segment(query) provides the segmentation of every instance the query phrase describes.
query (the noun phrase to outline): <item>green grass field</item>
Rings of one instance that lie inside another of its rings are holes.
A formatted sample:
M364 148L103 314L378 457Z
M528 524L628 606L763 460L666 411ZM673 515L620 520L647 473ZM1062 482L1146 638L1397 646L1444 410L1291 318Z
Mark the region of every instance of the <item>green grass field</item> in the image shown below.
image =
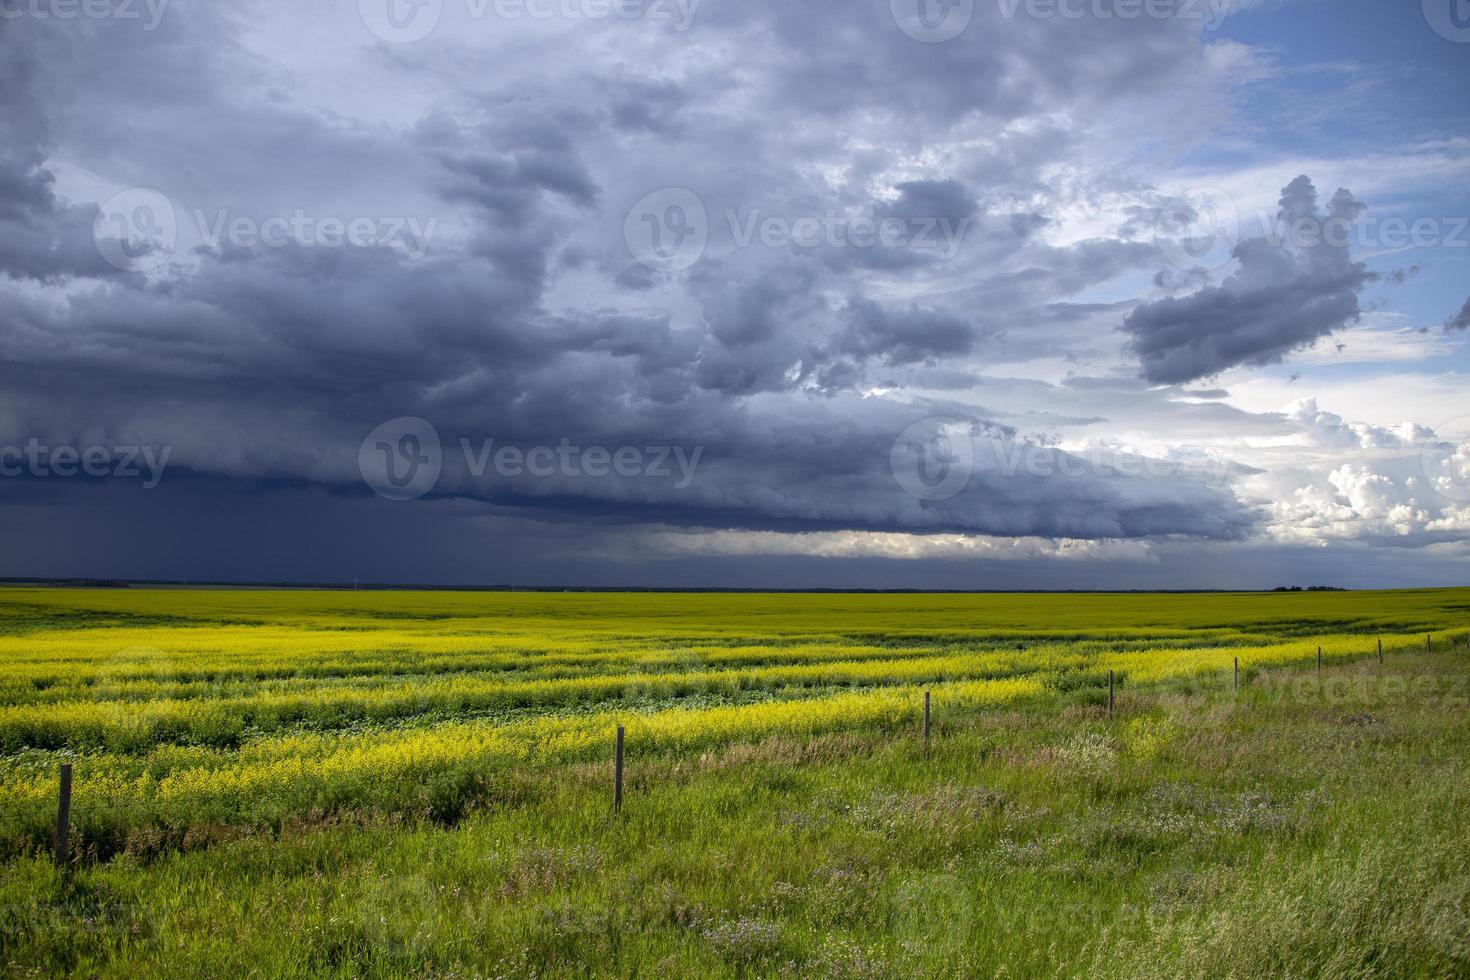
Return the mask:
M1244 595L636 595L0 589L0 960L16 975L317 976L1470 976L1470 590ZM67 868L52 866L57 768L65 760L76 774ZM611 813L613 731L628 730L624 810ZM919 728L924 692L932 692L935 729L927 746ZM1108 671L1118 680L1115 716L1106 713Z

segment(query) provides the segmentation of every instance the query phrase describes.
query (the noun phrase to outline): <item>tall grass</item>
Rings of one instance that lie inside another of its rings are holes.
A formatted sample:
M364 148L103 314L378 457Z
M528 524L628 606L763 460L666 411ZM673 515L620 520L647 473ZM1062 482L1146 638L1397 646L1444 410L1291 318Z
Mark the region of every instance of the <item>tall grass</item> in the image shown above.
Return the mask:
M11 858L0 884L0 959L16 972L89 976L249 976L1174 977L1217 976L1458 977L1470 974L1470 862L1462 819L1470 803L1470 656L1462 650L1327 664L1321 676L1298 665L1259 668L1238 696L1226 685L1170 680L1129 689L1113 721L1086 691L1046 692L972 711L944 710L927 748L911 726L792 733L631 755L624 812L611 818L605 760L529 772L503 804L445 820L368 811L246 835L199 839L79 865L63 879L43 856Z

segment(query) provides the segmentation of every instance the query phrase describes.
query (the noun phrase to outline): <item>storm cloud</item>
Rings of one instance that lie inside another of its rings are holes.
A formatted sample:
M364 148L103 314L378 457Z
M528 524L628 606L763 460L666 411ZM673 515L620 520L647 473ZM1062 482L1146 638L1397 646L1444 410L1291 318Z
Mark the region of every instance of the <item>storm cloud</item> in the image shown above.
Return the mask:
M1122 324L1142 365L1142 375L1151 382L1177 384L1210 377L1237 365L1265 365L1279 362L1287 355L1356 322L1362 312L1357 295L1371 278L1365 266L1351 258L1347 241L1334 241L1330 231L1354 221L1365 208L1347 190L1339 189L1324 212L1319 208L1317 190L1304 174L1282 190L1277 220L1289 241L1276 243L1263 236L1239 242L1232 255L1240 267L1218 287L1207 287L1189 295L1144 304L1129 313Z
M899 4L701 3L689 23L585 18L502 20L447 2L437 27L411 42L374 33L364 4L211 6L175 0L153 28L122 20L0 19L0 446L169 446L168 498L185 514L266 492L274 502L244 509L298 527L328 499L374 504L368 433L423 419L439 446L435 481L373 519L424 528L423 514L532 542L537 526L598 535L606 553L675 535L718 534L729 553L756 553L744 535L781 535L860 553L867 535L948 535L1128 544L1127 556L1181 541L1238 545L1267 534L1272 512L1239 488L1258 468L1202 446L1221 432L1267 440L1296 432L1290 417L1223 404L1231 393L1180 387L1239 366L1269 365L1363 318L1372 272L1344 246L1246 239L1219 285L1195 270L1159 275L1160 249L1137 234L1138 214L1162 194L1130 145L1154 136L1126 120L1165 120L1182 145L1229 115L1233 92L1262 69L1251 51L1174 19L1016 18L980 3L955 38L927 41ZM487 467L496 448L661 452L662 469ZM1320 207L1312 180L1298 176L1279 197L1282 224L1354 219L1364 206L1345 190ZM32 515L53 485L33 474L0 483L0 499ZM56 508L87 509L89 488L68 485ZM111 516L127 510L115 487L91 488ZM1075 546L1029 544L1021 551L1039 561Z

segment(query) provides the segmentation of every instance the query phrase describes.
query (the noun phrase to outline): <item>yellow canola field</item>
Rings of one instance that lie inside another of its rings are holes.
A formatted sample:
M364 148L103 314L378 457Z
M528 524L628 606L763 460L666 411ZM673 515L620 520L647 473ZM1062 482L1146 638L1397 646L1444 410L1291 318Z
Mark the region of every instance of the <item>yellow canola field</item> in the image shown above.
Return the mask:
M1311 664L1320 645L1328 661L1364 658L1380 638L1391 653L1465 640L1470 620L1470 590L1227 595L672 595L0 589L0 840L17 849L41 841L54 803L56 763L74 761L77 825L100 842L140 827L281 821L354 811L452 813L495 798L508 770L608 758L613 727L625 724L630 754L679 753L763 738L913 726L927 689L941 713L984 710L1050 694L1103 691L1109 669L1127 686L1228 675L1235 657L1244 669Z

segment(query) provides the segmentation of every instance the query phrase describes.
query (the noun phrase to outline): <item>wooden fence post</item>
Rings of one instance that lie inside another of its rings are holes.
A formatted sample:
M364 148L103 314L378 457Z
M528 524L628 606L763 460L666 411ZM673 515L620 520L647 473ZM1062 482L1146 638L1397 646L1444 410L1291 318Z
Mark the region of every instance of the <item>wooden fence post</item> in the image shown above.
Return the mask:
M1322 648L1319 644L1317 648L1316 662L1317 666L1317 671L1320 673L1322 666Z
M926 691L924 695L923 722L923 732L926 749L930 740L931 724L931 692Z
M1383 664L1383 646L1381 636L1377 640L1377 654L1379 663Z
M1426 634L1426 653L1432 652L1432 639L1431 634Z
M623 792L624 756L625 728L619 724L616 731L615 759L614 814L619 813L621 808Z
M1233 689L1238 692L1239 686L1239 663L1238 656L1234 658L1233 679Z
M1115 673L1113 669L1109 669L1108 692L1108 716L1110 720L1114 717L1115 694Z
M60 767L60 776L57 817L54 840L54 858L57 867L64 869L67 863L69 840L73 768L71 763L62 763Z

